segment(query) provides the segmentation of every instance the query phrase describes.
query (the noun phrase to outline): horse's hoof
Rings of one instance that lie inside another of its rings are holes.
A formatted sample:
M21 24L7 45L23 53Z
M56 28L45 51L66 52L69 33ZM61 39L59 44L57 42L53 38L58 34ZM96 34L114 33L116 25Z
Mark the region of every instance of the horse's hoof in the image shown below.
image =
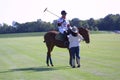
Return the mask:
M53 67L55 65L52 64L51 66Z
M71 66L72 68L72 64L68 64Z
M49 66L49 64L46 65Z

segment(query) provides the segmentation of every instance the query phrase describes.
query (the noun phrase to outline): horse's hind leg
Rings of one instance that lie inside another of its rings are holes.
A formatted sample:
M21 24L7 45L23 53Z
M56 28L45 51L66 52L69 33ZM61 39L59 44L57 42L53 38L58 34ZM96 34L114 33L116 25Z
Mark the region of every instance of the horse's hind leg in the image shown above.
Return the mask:
M47 55L46 62L47 66L49 66L49 56L47 51Z
M49 65L49 60L52 67L53 65L51 57L49 50L47 53L47 59L46 62L48 67Z
M49 60L52 67L53 65L51 55L51 51L52 51L54 46L52 45L48 45L47 43L47 49L48 49L46 62L48 67L49 65Z
M50 57L50 62L51 66L54 66L52 62L51 55Z

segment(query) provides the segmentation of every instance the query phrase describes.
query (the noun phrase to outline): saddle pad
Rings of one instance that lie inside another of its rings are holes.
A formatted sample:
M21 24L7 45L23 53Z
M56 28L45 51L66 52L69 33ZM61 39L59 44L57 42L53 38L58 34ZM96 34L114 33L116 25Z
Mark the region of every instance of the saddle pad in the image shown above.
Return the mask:
M55 37L56 40L64 41L64 34L59 33L59 35L58 33Z

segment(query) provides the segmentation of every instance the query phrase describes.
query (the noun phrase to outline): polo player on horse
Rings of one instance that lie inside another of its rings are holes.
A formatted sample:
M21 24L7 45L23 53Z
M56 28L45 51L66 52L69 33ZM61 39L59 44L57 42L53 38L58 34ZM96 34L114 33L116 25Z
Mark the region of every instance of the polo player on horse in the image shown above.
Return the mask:
M62 34L64 37L65 39L67 32L68 34L67 30L68 30L70 26L69 21L66 20L66 17L67 13L64 9L62 12L61 10L61 15L62 15L57 21L58 29L61 35Z

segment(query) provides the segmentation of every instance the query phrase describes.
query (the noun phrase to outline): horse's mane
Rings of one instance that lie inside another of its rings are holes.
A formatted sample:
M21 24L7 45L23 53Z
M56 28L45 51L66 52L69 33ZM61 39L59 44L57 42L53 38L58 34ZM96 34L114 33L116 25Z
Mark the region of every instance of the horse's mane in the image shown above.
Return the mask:
M58 34L59 32L55 30L52 30L47 33L54 33Z
M88 29L86 29L82 27L77 27L80 33L83 32L84 34L84 30L86 32L89 32ZM50 30L52 31L48 31L48 33L53 33L58 34L60 32L56 30Z

